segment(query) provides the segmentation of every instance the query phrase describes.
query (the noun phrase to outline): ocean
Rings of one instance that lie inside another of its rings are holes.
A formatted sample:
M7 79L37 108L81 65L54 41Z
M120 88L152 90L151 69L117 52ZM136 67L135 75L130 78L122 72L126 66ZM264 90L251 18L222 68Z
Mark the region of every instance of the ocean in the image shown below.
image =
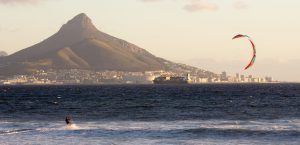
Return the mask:
M0 86L0 144L41 144L45 145L70 144L131 145L171 145L226 144L300 144L300 84L205 84L203 85L112 85L90 86ZM67 115L72 116L75 124L72 128L65 127L65 119Z

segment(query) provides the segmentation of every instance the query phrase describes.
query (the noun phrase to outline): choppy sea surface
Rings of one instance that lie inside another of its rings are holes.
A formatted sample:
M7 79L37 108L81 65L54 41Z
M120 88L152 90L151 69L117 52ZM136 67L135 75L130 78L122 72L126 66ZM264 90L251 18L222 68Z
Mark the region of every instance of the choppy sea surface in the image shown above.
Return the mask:
M92 86L0 86L0 144L45 144L49 145L64 144L141 145L147 144L164 145L225 144L300 144L300 84L209 84L205 85L114 85ZM67 115L71 115L75 123L74 127L66 127L64 120Z

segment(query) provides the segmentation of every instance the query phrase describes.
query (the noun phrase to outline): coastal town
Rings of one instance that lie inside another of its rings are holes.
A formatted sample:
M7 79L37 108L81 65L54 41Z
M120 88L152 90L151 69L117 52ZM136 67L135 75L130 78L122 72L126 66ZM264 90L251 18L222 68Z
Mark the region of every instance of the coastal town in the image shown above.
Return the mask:
M98 84L153 84L155 79L159 77L170 78L182 78L188 81L189 84L194 84L217 83L273 83L277 82L272 79L272 77L256 77L252 75L245 75L241 74L229 75L225 72L212 76L199 75L195 73L187 74L170 72L166 71L157 71L135 72L109 71L96 71L73 69L69 70L39 70L31 74L27 75L17 75L9 77L0 77L0 85L63 85Z

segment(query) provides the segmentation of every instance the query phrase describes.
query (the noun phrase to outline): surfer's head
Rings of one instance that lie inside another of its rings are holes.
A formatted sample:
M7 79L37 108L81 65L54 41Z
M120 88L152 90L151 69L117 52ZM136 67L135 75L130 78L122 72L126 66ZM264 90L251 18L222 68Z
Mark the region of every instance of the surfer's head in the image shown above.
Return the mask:
M67 116L65 120L67 125L69 125L73 123L72 118L71 116Z

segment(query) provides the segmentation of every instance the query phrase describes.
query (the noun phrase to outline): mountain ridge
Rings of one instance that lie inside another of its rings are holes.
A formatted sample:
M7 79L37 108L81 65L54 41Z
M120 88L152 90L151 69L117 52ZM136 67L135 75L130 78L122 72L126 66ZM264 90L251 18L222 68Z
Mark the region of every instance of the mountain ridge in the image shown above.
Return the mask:
M24 73L40 69L86 69L100 71L106 70L117 71L145 71L168 70L174 70L172 71L183 70L179 67L188 67L185 65L177 64L162 58L157 57L146 50L124 40L115 37L100 31L96 28L89 17L86 14L82 13L70 20L59 29L59 31L43 41L30 47L24 49L6 57L1 65L0 70L4 70L0 75L4 75L8 72L20 72ZM198 69L194 67L187 66L191 69Z

